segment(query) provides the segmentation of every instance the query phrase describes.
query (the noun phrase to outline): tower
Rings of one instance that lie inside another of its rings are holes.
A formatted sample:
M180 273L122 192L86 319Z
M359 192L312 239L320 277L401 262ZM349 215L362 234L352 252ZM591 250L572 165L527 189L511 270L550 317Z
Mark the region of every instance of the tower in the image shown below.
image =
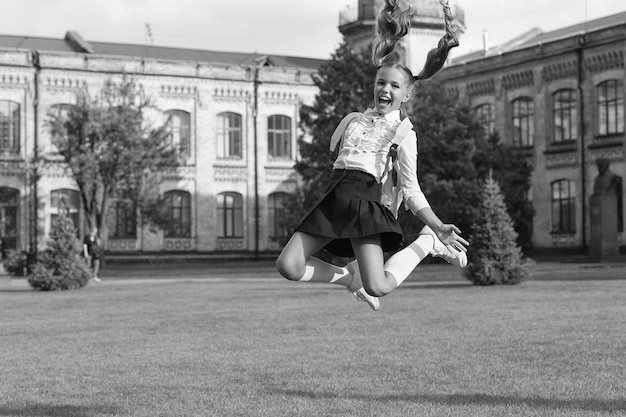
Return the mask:
M444 17L442 7L437 0L409 0L415 12L411 29L407 35L396 48L400 51L405 60L404 64L410 68L414 73L418 73L423 67L428 51L437 46L438 41L444 33ZM358 0L358 4L350 6L340 12L339 30L344 36L346 43L356 50L362 50L369 47L375 36L376 18L384 3L384 0ZM461 8L451 4L452 10L459 33L464 32L464 14Z

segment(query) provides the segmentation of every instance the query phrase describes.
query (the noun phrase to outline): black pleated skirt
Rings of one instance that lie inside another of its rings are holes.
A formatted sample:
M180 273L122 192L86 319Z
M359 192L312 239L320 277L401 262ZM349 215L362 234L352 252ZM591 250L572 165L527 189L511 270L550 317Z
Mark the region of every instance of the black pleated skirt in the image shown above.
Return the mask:
M307 233L335 238L324 248L336 256L348 257L355 256L349 239L376 235L380 235L383 252L395 251L402 245L403 239L402 230L397 220L389 210L380 204L381 192L381 186L372 175L357 170L333 170L325 192L315 205L309 210L295 230Z

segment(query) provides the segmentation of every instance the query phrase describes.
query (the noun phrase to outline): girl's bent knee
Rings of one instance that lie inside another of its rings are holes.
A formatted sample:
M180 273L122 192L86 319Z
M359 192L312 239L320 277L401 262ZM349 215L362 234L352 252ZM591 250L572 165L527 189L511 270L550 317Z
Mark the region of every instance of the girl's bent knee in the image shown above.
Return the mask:
M286 262L279 257L276 262L276 267L280 275L289 280L296 281L300 280L304 274L303 269L289 262Z
M395 289L395 285L387 282L383 282L379 283L375 283L371 285L363 285L367 293L375 297L380 297L384 296L388 294Z

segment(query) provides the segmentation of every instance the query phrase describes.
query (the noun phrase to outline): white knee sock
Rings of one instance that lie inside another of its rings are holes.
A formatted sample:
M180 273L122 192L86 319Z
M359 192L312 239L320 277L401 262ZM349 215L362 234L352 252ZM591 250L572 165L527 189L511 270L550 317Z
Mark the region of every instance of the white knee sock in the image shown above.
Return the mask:
M416 240L406 247L393 255L388 259L384 266L385 272L393 276L396 281L398 286L407 279L410 274L421 261L428 256L434 245L434 239L429 235L420 235Z
M348 285L349 287L352 277L348 270L344 267L340 267L326 262L318 258L312 257L307 260L304 276L298 281L304 282L323 282L335 284L347 287Z

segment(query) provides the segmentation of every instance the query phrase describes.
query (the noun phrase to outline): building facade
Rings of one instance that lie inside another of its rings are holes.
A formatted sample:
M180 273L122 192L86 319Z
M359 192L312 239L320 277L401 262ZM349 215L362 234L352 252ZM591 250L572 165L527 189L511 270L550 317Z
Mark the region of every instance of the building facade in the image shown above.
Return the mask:
M528 198L534 209L532 239L535 249L546 252L584 252L588 247L590 236L590 198L598 171L596 161L602 158L610 161L610 169L623 179L626 175L624 115L626 34L626 12L551 32L531 31L503 45L456 58L438 76L450 90L456 93L476 111L487 132L497 131L502 141L517 145L533 166L532 187ZM624 215L623 192L618 194L618 239L620 245L624 245L623 219Z
M4 254L9 249L30 251L43 245L55 216L63 209L72 217L81 237L88 232L75 181L59 166L45 169L40 176L33 175L32 167L37 158L54 150L46 124L47 114L53 109L75 104L78 93L97 94L107 79L119 80L125 75L133 78L154 101L161 114L169 119L172 140L186 154L183 166L164 173L160 191L167 198L171 227L164 231L142 227L134 215L114 206L107 216L105 236L106 248L112 255L158 253L164 252L226 256L258 255L277 251L286 232L279 225L285 195L294 192L298 181L293 166L298 156L297 142L300 105L313 103L317 90L311 78L323 61L303 58L215 52L144 46L87 42L75 32L68 32L65 39L0 36L0 237Z

